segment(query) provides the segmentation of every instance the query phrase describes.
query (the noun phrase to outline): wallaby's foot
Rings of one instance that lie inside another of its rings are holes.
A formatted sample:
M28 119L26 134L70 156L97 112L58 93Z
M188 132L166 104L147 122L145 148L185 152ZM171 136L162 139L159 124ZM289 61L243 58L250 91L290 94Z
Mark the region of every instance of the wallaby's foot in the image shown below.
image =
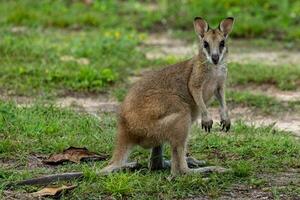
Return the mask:
M208 167L192 168L186 168L179 170L175 171L171 171L172 177L179 175L186 174L200 174L205 176L210 174L213 173L217 173L221 174L230 172L232 170L218 166L206 166Z
M134 170L140 167L140 165L136 162L128 162L121 166L117 165L111 164L104 168L100 170L100 174L102 174L106 175L111 173L116 172L123 170Z
M163 160L163 162L154 163L152 162L149 163L149 169L152 171L159 170L170 169L171 167L171 161L169 160ZM201 167L206 165L206 161L202 160L198 160L192 157L186 157L186 161L188 165L189 168L194 168Z
M206 161L202 160L198 160L192 157L186 157L186 161L189 168L196 168L205 166L207 164ZM171 161L169 160L164 160L164 163L165 169L168 168L168 170L171 166Z
M208 166L206 167L197 168L193 169L189 169L188 173L199 173L205 175L207 175L211 173L220 173L220 174L229 172L232 170L218 166Z
M231 126L231 122L230 119L222 119L220 123L221 128L221 132L222 131L228 132L229 131Z
M206 165L207 164L206 161L202 160L198 160L194 158L189 156L190 157L186 157L186 160L189 168L193 168L202 167Z

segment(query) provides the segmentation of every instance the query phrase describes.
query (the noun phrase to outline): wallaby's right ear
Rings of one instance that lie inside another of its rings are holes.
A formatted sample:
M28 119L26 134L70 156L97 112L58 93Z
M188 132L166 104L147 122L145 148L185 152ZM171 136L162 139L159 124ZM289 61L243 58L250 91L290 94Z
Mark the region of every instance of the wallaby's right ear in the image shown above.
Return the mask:
M234 23L234 18L232 17L228 17L223 20L221 22L219 26L219 29L223 32L225 37L227 37L231 31Z
M203 18L199 17L195 17L194 20L194 28L197 34L201 36L202 38L204 37L204 33L208 31L209 30L209 26L208 24Z

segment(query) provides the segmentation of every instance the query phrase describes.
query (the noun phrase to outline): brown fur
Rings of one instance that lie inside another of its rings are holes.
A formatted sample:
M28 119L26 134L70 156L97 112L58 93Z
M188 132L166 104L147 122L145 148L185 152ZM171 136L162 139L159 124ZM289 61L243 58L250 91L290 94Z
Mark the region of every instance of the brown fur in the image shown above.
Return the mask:
M125 164L129 153L133 146L139 145L145 148L153 148L161 145L167 142L171 145L172 155L171 170L172 174L185 173L190 171L185 160L185 155L187 139L191 125L197 118L200 113L202 117L202 125L206 129L210 130L212 123L207 111L206 106L214 94L220 100L221 106L221 120L228 120L225 122L230 123L227 112L224 96L224 92L226 76L226 69L222 65L218 66L208 63L207 58L200 45L200 49L199 54L188 60L145 75L140 81L136 82L130 90L121 106L119 115L117 141L113 157L110 163L102 172L109 173L119 168ZM205 30L201 37L206 40L212 45L217 45L224 37L223 32L218 29L212 30Z

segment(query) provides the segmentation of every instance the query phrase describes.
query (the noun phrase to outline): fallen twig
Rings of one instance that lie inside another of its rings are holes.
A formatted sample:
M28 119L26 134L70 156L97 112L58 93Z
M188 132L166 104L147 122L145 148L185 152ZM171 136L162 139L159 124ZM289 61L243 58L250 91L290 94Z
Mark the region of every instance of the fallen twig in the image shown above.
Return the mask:
M29 179L15 182L10 183L5 187L10 187L26 185L46 185L54 182L61 181L65 181L75 179L80 179L84 177L84 176L83 172L71 172L67 173L63 173L50 175L43 176L36 178ZM131 165L126 165L122 168L119 169L121 170L135 170L140 168L142 166L136 162L133 162L129 164ZM106 174L98 174L101 175L108 175Z
M53 182L60 181L83 178L83 172L72 172L68 173L65 173L49 175L31 179L29 179L21 181L13 182L8 184L7 187L19 186L26 185L46 185Z

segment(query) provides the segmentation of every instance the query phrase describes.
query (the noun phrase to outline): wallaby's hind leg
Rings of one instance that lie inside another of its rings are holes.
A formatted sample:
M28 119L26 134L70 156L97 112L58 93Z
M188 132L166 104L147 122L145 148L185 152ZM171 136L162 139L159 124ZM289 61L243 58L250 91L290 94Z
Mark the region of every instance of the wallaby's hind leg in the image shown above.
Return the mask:
M197 173L205 175L211 173L225 173L230 171L230 169L223 168L223 167L216 166L198 167L200 168L190 169L187 165L187 163L185 157L185 146L179 145L174 145L176 146L172 146L172 156L171 171L172 175L182 174L193 173Z
M170 127L170 131L172 131L172 134L170 134L169 143L170 141L171 149L171 173L174 175L179 174L183 174L189 171L189 169L186 160L186 146L189 129L189 128L191 124L191 118L189 114L183 114L178 117Z
M116 146L111 160L108 166L107 166L100 171L100 173L108 174L109 173L121 170L123 168L129 167L130 168L134 167L137 163L131 162L132 163L127 163L127 160L133 145L128 139L124 133L119 131L117 138Z
M202 167L194 169L190 169L187 164L186 157L186 144L188 132L189 131L190 119L187 115L186 117L181 117L174 125L174 129L173 136L170 141L172 151L171 170L172 175L191 173L195 173L206 174L214 172L221 173L228 172L229 170L221 167L215 166Z
M187 173L189 170L189 168L188 168L185 156L185 145L172 145L171 148L172 148L171 169L171 174L174 175Z
M148 166L150 170L160 170L165 168L166 167L164 162L163 155L163 146L161 146L163 145L152 148L151 152L150 157L149 165Z
M107 166L100 171L101 173L105 173L105 174L121 170L122 168L131 167L132 167L137 164L135 163L127 163L127 159L129 154L132 147L132 145L130 144L126 144L122 145L117 145L117 146L113 154L113 156L108 166Z

